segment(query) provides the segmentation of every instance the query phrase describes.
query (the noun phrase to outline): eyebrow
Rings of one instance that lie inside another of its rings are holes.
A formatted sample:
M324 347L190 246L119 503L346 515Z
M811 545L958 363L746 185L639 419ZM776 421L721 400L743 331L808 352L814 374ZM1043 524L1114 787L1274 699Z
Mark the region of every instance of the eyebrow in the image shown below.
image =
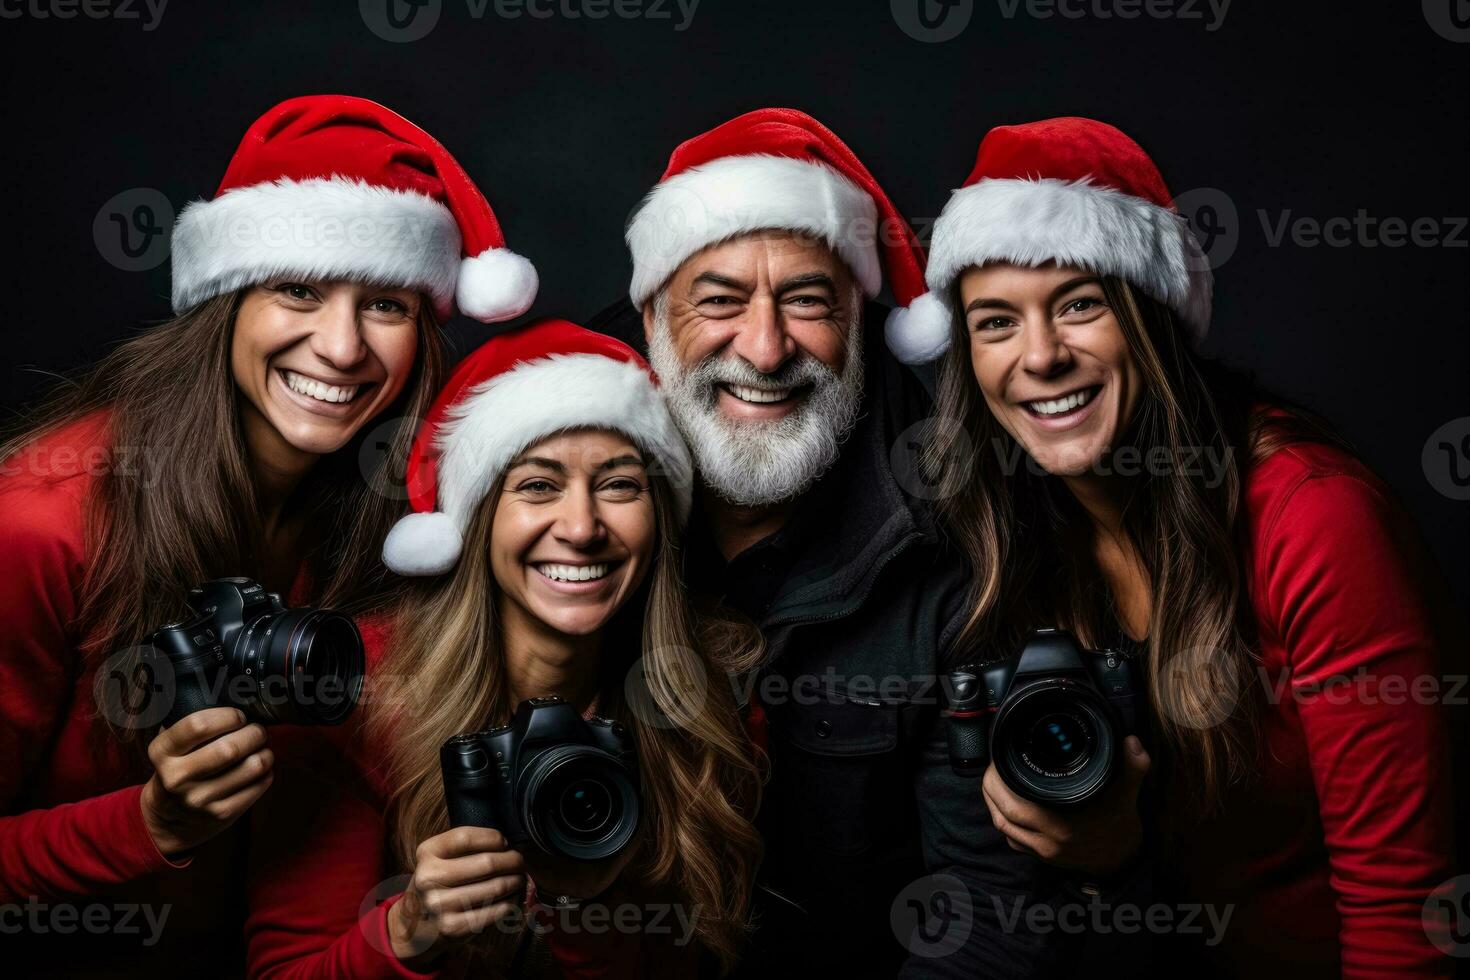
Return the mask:
M836 285L830 276L821 272L811 272L791 277L781 282L776 290L779 295L795 289L811 286L819 286L828 290L834 296L836 292Z
M1058 286L1049 294L1048 305L1059 297L1083 285L1100 283L1099 277L1092 275L1084 275L1072 279ZM969 303L964 311L968 313L981 308L996 308L1015 312L1019 309L1008 300L994 297L981 297Z
M736 278L713 272L703 272L694 278L691 287L702 284L706 284L749 292L751 288L748 283Z
M514 461L507 467L507 471L523 466L530 465L541 466L563 475L567 473L567 467L559 461L545 457L533 456L526 456ZM595 472L600 472L626 465L645 467L646 463L643 458L636 454L629 453L610 458L599 465Z

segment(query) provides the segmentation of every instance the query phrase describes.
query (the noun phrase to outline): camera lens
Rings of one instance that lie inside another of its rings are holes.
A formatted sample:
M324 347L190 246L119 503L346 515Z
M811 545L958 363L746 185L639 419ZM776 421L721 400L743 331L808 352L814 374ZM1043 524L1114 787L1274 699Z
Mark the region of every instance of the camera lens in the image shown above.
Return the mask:
M1023 735L1022 755L1042 774L1053 777L1068 775L1085 763L1094 738L1085 720L1073 712L1056 711L1040 716Z
M581 860L602 860L619 852L631 841L639 820L638 796L629 771L617 758L600 749L578 743L551 747L534 759L521 774L516 793L521 809L522 824L533 841L543 850Z
M567 786L561 796L559 812L563 825L574 834L591 836L597 834L612 817L613 802L606 786L594 780L580 780Z
M1011 789L1024 798L1045 805L1075 805L1083 802L1102 789L1111 777L1120 740L1105 703L1095 689L1061 678L1049 678L1011 692L997 713L992 730L992 758L1000 775Z
M351 618L330 610L299 608L261 616L244 625L231 658L232 686L243 677L249 694L247 708L264 720L292 724L337 724L346 718L360 698L364 672L364 652L360 634Z

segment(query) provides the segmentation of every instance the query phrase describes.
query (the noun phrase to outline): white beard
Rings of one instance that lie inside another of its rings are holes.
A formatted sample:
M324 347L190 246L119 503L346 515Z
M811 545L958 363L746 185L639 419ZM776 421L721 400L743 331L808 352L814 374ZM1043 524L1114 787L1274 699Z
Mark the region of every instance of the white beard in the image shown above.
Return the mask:
M758 371L739 356L712 357L688 369L682 364L674 348L663 295L655 300L655 326L649 347L649 358L672 416L690 446L699 475L709 487L730 503L745 506L765 506L788 500L804 492L839 459L841 446L858 419L864 382L860 296L849 324L846 359L841 376L811 355L802 352L771 375ZM800 405L780 420L731 420L718 409L719 384L779 387L810 386Z

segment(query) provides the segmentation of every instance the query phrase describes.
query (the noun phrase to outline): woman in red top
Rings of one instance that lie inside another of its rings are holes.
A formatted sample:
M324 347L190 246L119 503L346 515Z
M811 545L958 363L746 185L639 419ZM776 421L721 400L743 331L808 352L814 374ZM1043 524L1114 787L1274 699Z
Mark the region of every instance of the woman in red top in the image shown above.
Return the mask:
M524 261L498 248L462 261L461 241L474 253L499 242L489 207L439 144L399 115L366 100L331 95L290 100L269 111L247 133L214 199L187 207L173 231L174 319L124 344L0 444L0 548L8 563L0 585L0 902L44 905L93 897L124 898L166 918L152 936L109 930L128 954L154 953L156 967L191 970L187 940L197 932L230 938L220 901L241 891L230 870L234 843L220 836L269 786L274 759L263 730L229 706L198 712L153 736L170 705L133 688L137 647L151 631L182 614L187 590L212 577L249 575L294 601L352 607L369 603L385 587L373 557L398 508L381 473L363 468L370 435L388 445L387 459L404 459L412 432L372 430L375 420L422 414L443 376L439 319L451 312L457 280L474 316L499 320L523 310L535 281ZM43 944L57 970L78 967L89 933L64 932L42 911L15 941Z
M1212 966L1239 976L1437 976L1451 969L1420 920L1431 892L1452 875L1446 734L1440 707L1412 693L1439 679L1435 639L1405 520L1382 485L1326 428L1200 359L1192 347L1208 327L1211 286L1209 268L1148 156L1123 133L1090 119L1059 119L993 130L982 143L974 172L937 222L927 277L930 293L890 322L890 345L911 363L941 356L938 416L956 421L936 444L931 462L947 461L942 500L953 533L978 570L965 648L975 660L1008 655L1024 632L1043 626L1067 626L1089 647L1137 647L1147 683L1155 750L1165 762L1160 861L1179 873L1189 901L1209 903L1224 920ZM1143 833L1135 798L1150 756L1129 737L1118 777L1098 800L1073 812L1039 806L1016 795L991 765L981 785L995 823L1018 848L1095 877L1116 874L1140 849Z
M419 434L406 476L414 508L384 543L384 561L399 574L421 576L389 621L368 622L369 686L359 724L348 730L298 730L311 747L292 750L274 792L253 817L248 943L253 977L390 977L469 967L535 976L531 962L549 952L568 976L692 976L733 965L745 927L761 841L751 821L758 801L761 757L744 733L727 672L749 668L763 650L753 626L694 611L682 585L678 540L690 509L693 479L689 455L642 358L621 342L563 321L547 320L489 341L459 366ZM439 748L458 733L506 725L521 701L548 695L622 724L635 745L642 820L634 841L618 858L583 864L506 840L511 827L449 827ZM526 928L525 909L539 910L534 932ZM577 909L562 908L558 895L588 903Z

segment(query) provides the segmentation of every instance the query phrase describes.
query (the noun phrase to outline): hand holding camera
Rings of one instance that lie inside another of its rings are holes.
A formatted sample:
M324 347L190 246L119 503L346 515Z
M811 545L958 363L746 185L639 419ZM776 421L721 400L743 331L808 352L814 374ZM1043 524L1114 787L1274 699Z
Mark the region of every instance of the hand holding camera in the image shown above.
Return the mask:
M952 673L948 724L951 764L960 775L983 775L982 791L994 825L1005 834L1013 849L1034 854L1050 864L1103 875L1122 867L1142 844L1142 827L1137 808L1138 793L1151 762L1137 735L1141 680L1136 665L1116 651L1084 651L1065 630L1037 629L1010 659L981 667L962 667Z
M440 749L446 802L452 827L496 827L518 851L524 852L534 880L549 903L561 896L583 898L600 893L612 884L631 857L640 813L636 760L630 735L619 722L599 717L583 719L569 702L554 698L530 698L518 707L509 726L455 736Z
M417 848L414 874L403 894L389 911L388 930L394 953L404 963L414 968L429 967L441 954L483 932L488 926L516 913L526 887L524 860L498 829L463 825L425 841Z
M241 816L270 787L273 761L263 723L336 724L344 720L356 704L363 684L364 652L360 635L352 619L327 609L287 609L278 597L247 577L212 580L191 591L187 600L193 615L155 630L148 645L162 653L171 669L173 698L162 729L147 751L155 770L140 798L144 821L163 855L175 858L217 835Z
M157 847L166 857L177 858L223 831L244 813L271 786L273 755L267 744L263 726L249 722L244 713L236 708L220 707L196 712L160 732L148 746L148 756L155 770L140 796L144 821Z

